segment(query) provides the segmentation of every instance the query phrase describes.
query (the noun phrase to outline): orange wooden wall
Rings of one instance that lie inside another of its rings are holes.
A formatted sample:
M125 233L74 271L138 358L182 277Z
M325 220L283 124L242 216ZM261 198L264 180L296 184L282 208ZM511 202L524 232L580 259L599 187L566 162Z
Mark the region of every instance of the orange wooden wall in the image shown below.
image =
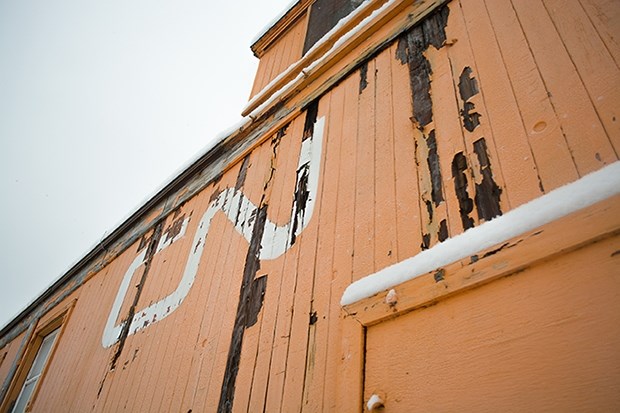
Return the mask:
M291 65L301 58L305 37L307 21L307 14L303 13L292 25L277 41L268 48L261 57L255 78L250 97L254 96L259 92L268 84Z
M616 2L604 0L453 0L449 5L444 45L427 45L422 56L430 66L431 121L421 126L410 86L410 67L403 59L404 41L395 41L322 96L318 102L318 117L326 117L322 162L315 212L308 226L283 256L261 262L256 276L268 275L263 305L256 324L245 330L232 410L236 412L279 411L359 411L364 396L364 351L365 339L367 369L381 369L382 363L413 365L412 370L386 370L396 383L404 373L428 376L427 356L441 369L456 361L467 379L467 341L492 333L493 328L467 310L480 302L486 309L531 289L546 291L562 281L572 293L535 293L504 308L517 313L506 328L521 328L524 318L565 311L567 298L587 300L589 291L583 287L588 259L603 252L596 246L582 251L552 271L542 267L464 295L442 305L372 328L367 335L358 322L343 314L339 302L344 289L353 281L409 257L464 230L464 214L475 226L485 220L475 201L476 185L495 184L502 213L617 160L620 147L620 47L620 8ZM127 338L113 370L110 363L118 347L104 348L100 342L107 318L126 270L141 250L138 241L88 281L70 299L77 299L32 409L36 411L217 411L249 244L222 213L214 216L195 281L179 309ZM175 212L162 223L164 231L181 217L190 217L186 235L154 256L136 308L141 309L165 297L179 284L200 218L220 191L238 186L255 205L268 204L268 219L281 225L289 221L306 112L302 112L290 122L283 137L271 136ZM457 409L460 398L476 399L485 395L478 383L491 385L507 376L493 363L508 362L507 370L522 367L516 356L536 361L546 354L558 354L563 376L580 375L583 360L564 365L560 353L569 339L571 356L599 338L601 348L617 342L617 319L605 319L612 332L600 328L581 329L606 313L617 313L614 285L585 319L547 330L537 325L527 330L549 346L543 355L532 347L498 343L497 351L483 347L474 351L471 363L492 356L472 385L446 398L440 383L420 379L424 388L402 395L406 403L422 403L421 411L432 409L437 398L444 400L446 410ZM300 56L304 27L302 18L278 49L264 57L256 78L253 94ZM0 350L8 355L0 367L1 380L22 341L22 335ZM145 268L135 272L117 322L128 314L134 288ZM529 363L522 378L542 387L563 383L537 382L531 379L548 373ZM473 206L466 213L455 177L460 173ZM420 351L416 359L398 357L400 346L411 343ZM460 350L447 358L451 346L434 347L445 332ZM480 123L470 131L463 124L464 112ZM441 323L459 323L458 331L437 330ZM458 84L475 82L475 92L464 94ZM562 323L561 314L539 323ZM604 365L586 371L594 379ZM368 373L366 387L380 376ZM563 278L564 270L574 267L571 277ZM453 172L458 159L465 168ZM606 266L602 278L615 268ZM616 357L609 368L618 369Z

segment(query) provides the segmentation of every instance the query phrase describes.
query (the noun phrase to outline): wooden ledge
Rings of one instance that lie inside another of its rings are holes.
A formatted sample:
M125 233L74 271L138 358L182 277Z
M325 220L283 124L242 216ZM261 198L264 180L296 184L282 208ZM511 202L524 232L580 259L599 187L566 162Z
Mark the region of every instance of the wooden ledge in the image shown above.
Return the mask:
M397 0L392 2L384 0L371 0L368 4L354 11L354 16L332 33L328 34L326 38L322 39L300 59L255 95L242 111L242 116L249 116L257 118L271 107L278 103L286 100L318 79L321 75L334 66L344 57L387 24L391 20L408 9L413 9L401 21L395 24L395 29L385 38L380 39L359 52L359 58L336 77L328 79L328 84L320 86L317 90L320 94L337 82L362 61L378 51L384 45L394 39L401 33L411 27L448 0L417 0L412 3L402 0ZM345 36L371 15L370 20L364 23L364 28L343 40ZM384 6L380 12L374 13Z
M508 241L485 250L471 257L459 261L412 279L395 287L390 299L386 300L388 290L378 293L373 296L343 307L345 312L365 326L370 326L417 309L431 305L445 298L492 281L521 271L538 263L570 252L602 239L620 234L620 194L606 200L523 234Z

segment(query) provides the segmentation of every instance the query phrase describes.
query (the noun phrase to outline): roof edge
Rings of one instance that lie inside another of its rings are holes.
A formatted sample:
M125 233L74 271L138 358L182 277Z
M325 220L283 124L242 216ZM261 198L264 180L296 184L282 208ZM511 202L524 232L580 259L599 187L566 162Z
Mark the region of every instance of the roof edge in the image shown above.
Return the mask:
M255 57L260 59L271 45L280 37L280 35L290 28L306 11L314 0L298 0L288 7L284 13L278 17L277 17L258 34L250 47Z

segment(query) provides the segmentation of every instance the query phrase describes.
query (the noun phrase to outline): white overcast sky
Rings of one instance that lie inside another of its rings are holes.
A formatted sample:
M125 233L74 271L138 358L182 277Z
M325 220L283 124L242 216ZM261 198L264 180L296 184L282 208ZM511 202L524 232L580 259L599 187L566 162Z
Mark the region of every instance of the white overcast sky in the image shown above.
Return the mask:
M217 135L240 121L240 113L249 96L258 61L248 49L256 35L275 17L291 5L291 0L240 0L232 2L201 0L115 0L95 1L73 0L0 0L0 192L2 196L0 204L0 328L59 277L97 241Z

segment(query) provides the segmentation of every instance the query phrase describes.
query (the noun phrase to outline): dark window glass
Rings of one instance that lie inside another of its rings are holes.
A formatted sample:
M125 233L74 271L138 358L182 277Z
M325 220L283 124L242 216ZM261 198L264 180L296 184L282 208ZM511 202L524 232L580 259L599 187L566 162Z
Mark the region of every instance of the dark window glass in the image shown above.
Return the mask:
M346 16L361 4L363 0L317 0L310 6L310 13L303 51L304 55L315 43L335 26L339 20Z

